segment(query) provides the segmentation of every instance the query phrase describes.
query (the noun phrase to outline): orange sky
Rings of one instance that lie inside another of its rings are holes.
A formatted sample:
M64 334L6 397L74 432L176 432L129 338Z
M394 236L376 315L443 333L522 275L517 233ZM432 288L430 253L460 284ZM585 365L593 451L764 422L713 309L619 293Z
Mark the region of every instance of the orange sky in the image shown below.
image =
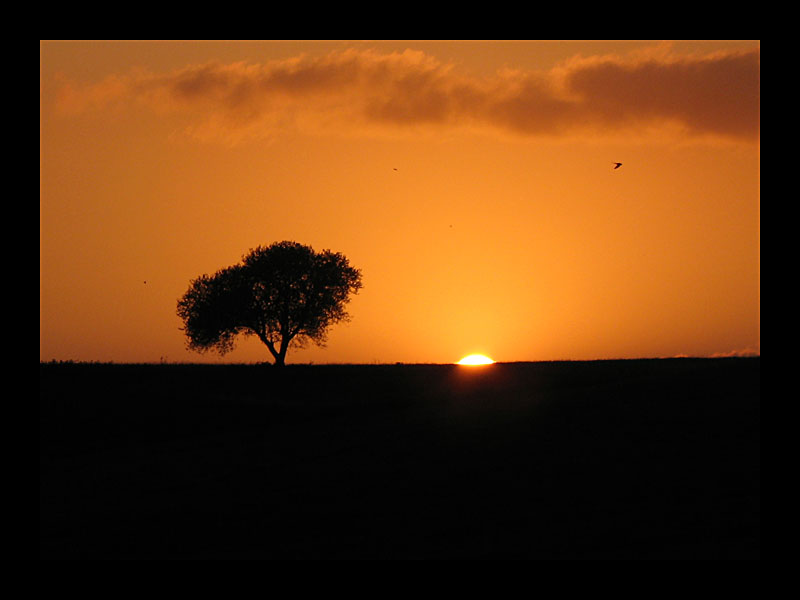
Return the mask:
M224 357L187 351L175 303L195 277L237 263L249 249L287 239L342 253L362 272L364 287L348 306L353 321L332 327L327 346L290 351L287 363L453 362L470 353L483 353L500 362L760 353L760 42L545 42L41 42L40 47L40 360L141 362L254 362L272 359L260 341L244 338Z

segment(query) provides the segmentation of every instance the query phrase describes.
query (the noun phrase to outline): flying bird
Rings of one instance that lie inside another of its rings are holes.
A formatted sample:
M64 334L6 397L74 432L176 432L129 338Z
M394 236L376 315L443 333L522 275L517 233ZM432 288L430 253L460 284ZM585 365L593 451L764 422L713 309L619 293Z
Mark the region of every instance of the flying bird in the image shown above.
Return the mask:
M618 169L622 164L621 162L616 162L612 164L616 165L614 167L614 169Z

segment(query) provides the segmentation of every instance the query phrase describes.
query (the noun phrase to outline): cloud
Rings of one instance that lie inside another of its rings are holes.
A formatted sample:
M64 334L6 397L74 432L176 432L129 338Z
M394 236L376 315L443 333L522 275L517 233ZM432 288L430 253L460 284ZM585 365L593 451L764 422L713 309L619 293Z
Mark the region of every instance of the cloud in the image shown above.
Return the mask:
M488 78L457 73L453 66L416 50L390 53L352 49L319 56L302 55L291 59L254 64L242 63L193 65L167 74L138 70L85 86L63 81L56 106L64 113L79 113L142 104L162 114L173 113L185 116L189 133L196 136L237 138L264 135L289 128L310 131L346 131L353 133L464 128L501 130L519 136L543 136L628 134L670 128L688 135L758 140L760 125L760 51L718 53L700 56L672 56L664 52L645 55L575 58L547 71L503 70Z
M662 121L670 121L681 124L688 132L698 134L714 134L753 139L759 134L760 120L760 51L734 53L721 53L697 57L650 59L633 62L606 60L577 63L567 75L567 87L578 96L589 120L613 127L641 123L650 124Z

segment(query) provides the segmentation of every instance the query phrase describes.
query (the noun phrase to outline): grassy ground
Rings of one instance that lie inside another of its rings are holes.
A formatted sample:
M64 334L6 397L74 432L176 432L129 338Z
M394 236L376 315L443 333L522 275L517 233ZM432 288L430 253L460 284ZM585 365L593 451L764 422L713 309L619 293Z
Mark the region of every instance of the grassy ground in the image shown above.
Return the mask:
M760 559L760 358L643 360L499 364L477 368L446 365L290 366L282 370L263 366L40 364L40 558L234 559Z

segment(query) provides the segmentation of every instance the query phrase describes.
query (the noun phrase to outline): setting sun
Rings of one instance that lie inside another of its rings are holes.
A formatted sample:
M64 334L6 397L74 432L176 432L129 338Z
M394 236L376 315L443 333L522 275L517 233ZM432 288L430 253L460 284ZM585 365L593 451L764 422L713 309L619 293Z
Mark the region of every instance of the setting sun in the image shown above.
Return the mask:
M480 354L473 354L465 357L460 360L457 364L462 365L468 365L472 366L479 365L493 364L495 361L488 357Z

